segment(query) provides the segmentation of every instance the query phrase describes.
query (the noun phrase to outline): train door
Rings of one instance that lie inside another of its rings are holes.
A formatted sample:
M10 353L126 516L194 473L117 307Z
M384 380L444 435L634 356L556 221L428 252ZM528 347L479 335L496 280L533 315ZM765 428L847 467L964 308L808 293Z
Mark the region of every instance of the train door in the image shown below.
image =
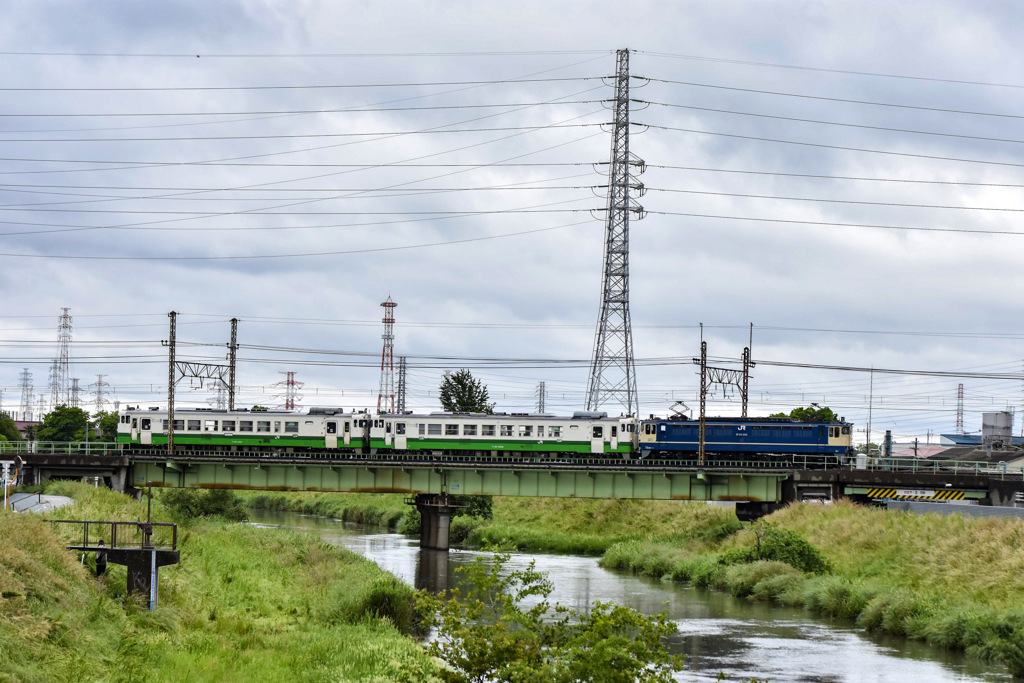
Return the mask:
M326 429L325 446L330 449L337 448L338 444L338 425L337 421L326 421Z
M611 431L610 436L610 447L613 451L617 450L619 443L619 425L611 425L610 428Z
M598 424L591 424L591 453L596 454L604 454L604 425Z
M138 418L134 417L131 417L131 442L135 443L139 441Z
M141 443L145 445L151 445L152 443L151 418L140 418L141 436Z
M384 425L384 442L386 447L393 447L393 435L392 431L393 427L393 423L390 421L381 421Z
M352 424L349 420L345 420L343 424L343 442L345 446L351 445L351 424Z
M407 447L406 423L402 422L395 422L395 450L405 450Z

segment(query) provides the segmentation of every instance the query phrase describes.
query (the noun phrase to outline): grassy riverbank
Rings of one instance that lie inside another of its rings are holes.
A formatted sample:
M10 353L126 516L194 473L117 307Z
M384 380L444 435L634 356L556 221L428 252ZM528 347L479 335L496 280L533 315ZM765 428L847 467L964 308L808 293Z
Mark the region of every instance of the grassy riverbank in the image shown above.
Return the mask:
M90 572L91 556L83 566L45 522L34 516L0 512L0 681L107 680L115 681L314 680L431 680L437 672L434 664L402 630L411 627L411 589L357 555L307 536L215 521L199 521L180 530L181 564L160 570L160 607L153 613L125 596L125 568L111 564L102 584ZM59 512L63 519L144 519L144 505L122 495L77 484L60 483L48 492L74 496L76 504ZM166 510L154 499L154 519L168 520Z
M237 491L247 508L276 511L288 511L333 518L345 521L383 527L392 530L402 530L404 519L416 509L404 503L406 497L401 494L371 494L292 492L275 492ZM418 515L415 516L415 527L418 532Z
M453 536L462 536L468 546L492 543L520 549L602 554L601 565L665 579L708 586L755 600L805 607L824 616L853 620L864 628L902 635L1007 664L1015 675L1024 677L1024 520L993 519L901 513L843 503L829 506L793 505L755 525L739 524L730 510L694 503L529 499L495 499L494 521L470 520L453 522ZM772 535L787 546L774 561L756 561L757 532L775 528ZM792 566L815 567L816 574Z

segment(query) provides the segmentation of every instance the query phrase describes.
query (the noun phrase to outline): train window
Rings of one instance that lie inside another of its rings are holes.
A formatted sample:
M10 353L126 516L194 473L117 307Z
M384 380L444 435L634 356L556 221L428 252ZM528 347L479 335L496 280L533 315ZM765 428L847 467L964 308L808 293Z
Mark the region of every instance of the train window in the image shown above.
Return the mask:
M428 435L438 435L438 436L442 434L442 424L428 424L427 427Z
M445 424L445 436L459 436L459 424Z
M253 421L243 420L239 422L239 432L253 432Z
M351 426L349 421L345 421L344 424L344 432L347 433L351 432L350 427Z
M204 432L213 432L217 431L217 427L218 423L216 420L204 420Z
M425 433L425 424L423 423L418 423L418 434L422 437Z
M841 427L842 434L847 436L850 432L850 427L847 425L845 425Z
M477 425L473 424L473 425L468 424L463 426L463 436L477 436Z
M142 418L141 422L142 424L142 430L150 430L151 424L151 420L148 418Z
M233 432L236 427L236 421L232 420L222 420L222 427L225 432Z
M183 420L178 419L174 420L174 429L177 431L184 430L184 420Z
M132 429L136 429L138 425L137 422L137 418L132 418Z
M309 420L305 421L305 425L310 426L311 426L315 423L312 421L307 421Z
M190 431L199 431L201 428L201 420L187 420L187 429Z
M270 432L270 421L257 421L257 432L268 433Z
M537 426L537 437L539 438L543 438L544 436L544 426Z
M617 426L613 425L612 427L611 425L611 436L612 438L616 438L618 434L618 430Z
M392 422L386 422L385 427L385 432L389 434L391 433L392 426Z
M509 437L513 436L513 432L514 426L512 425L501 425L500 430L500 436Z
M299 423L296 421L286 421L284 425L285 433L298 433L299 429Z
M603 426L594 426L592 433L592 438L603 438Z
M280 433L281 431L281 422L279 421L274 421L274 432L276 433Z
M666 425L662 424L660 428L660 431L664 433L666 430Z
M532 437L533 431L532 425L520 425L518 431L518 435L521 437Z
M330 421L326 423L326 430L327 434L337 434L337 423Z
M395 431L396 435L406 435L406 423L399 423L401 422L395 424Z
M570 431L577 430L579 429L579 426L574 424L569 426Z
M551 438L560 438L561 436L562 426L548 426L548 436Z
M482 425L481 430L481 435L484 436L494 437L496 429L495 430L495 425Z

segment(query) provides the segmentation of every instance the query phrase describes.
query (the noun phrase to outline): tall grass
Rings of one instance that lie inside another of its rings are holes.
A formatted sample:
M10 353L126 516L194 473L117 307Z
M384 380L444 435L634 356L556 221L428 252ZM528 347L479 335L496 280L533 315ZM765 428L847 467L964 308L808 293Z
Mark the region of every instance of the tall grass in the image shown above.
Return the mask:
M4 512L0 516L0 681L104 680L121 681L324 680L436 680L437 667L404 632L412 628L412 590L362 557L308 536L215 521L201 521L180 532L181 564L163 568L160 575L160 607L152 612L125 595L125 568L110 564L103 584L92 576L89 557L83 566L43 520ZM110 491L65 483L53 488L76 499L76 505L61 511L61 517L84 519L137 519L145 516L144 505ZM156 498L153 503L154 520L167 520L166 512Z
M241 491L237 493L248 508L276 511L289 511L332 518L395 530L401 528L403 521L415 508L405 504L403 494L363 494L304 492L271 493L245 492Z

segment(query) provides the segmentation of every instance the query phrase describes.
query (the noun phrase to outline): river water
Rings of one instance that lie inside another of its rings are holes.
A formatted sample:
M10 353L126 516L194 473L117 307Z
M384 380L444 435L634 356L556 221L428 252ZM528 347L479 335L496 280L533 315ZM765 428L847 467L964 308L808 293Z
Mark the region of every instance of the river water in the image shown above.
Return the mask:
M817 619L804 610L762 605L734 598L728 594L688 587L599 568L596 558L548 554L513 553L509 562L511 568L524 567L531 561L555 583L551 599L581 611L597 600L630 606L648 614L667 611L680 628L669 644L673 651L686 654L686 670L677 674L677 680L689 682L715 681L722 670L738 681L750 676L778 682L839 683L983 682L1013 680L1000 667L912 641L865 634L848 623ZM471 563L481 552L459 550L443 551L420 550L417 540L328 519L289 513L252 511L252 521L260 527L281 528L317 534L327 541L360 553L409 584L436 592L459 584L455 568Z

